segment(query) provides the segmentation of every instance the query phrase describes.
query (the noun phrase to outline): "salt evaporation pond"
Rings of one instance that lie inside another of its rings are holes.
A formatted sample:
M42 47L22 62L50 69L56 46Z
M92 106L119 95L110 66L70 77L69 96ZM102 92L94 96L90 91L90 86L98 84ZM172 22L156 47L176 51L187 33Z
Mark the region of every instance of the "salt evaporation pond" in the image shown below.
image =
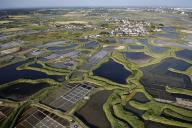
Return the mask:
M28 97L32 95L40 90L49 86L47 83L39 83L35 84L27 83L18 83L16 84L11 85L8 87L4 88L0 90L0 96L1 98L10 99L16 101L20 101L24 100Z
M56 80L56 81L59 80L60 76L56 76L48 75L42 72L31 70L16 70L17 67L22 65L30 61L21 61L23 62L19 62L15 64L14 64L1 68L0 69L0 84L4 84L8 82L14 81L20 79L33 79L31 80L39 79L48 78Z
M90 42L86 44L85 43L85 48L92 49L93 49L99 46L99 43L95 42Z
M128 47L128 48L136 50L134 49L144 49L144 46L138 45L131 45L129 46Z
M88 127L93 128L111 128L110 122L108 120L103 109L103 106L104 104L107 100L110 95L111 95L112 91L111 91L103 90L105 91L101 91L92 96L90 100L79 110L75 113L75 117L76 116L88 126Z
M167 51L169 49L164 47L159 47L151 45L148 46L148 47L151 52L158 53L162 53Z
M143 52L125 52L123 53L125 58L130 61L136 63L141 62L139 63L144 63L148 62L153 58L151 56L147 55Z
M176 52L176 56L184 59L191 60L192 60L192 50L183 49L185 50L178 51Z
M100 66L100 67L93 71L93 73L95 76L99 76L110 80L117 83L121 84L125 84L127 83L126 81L128 77L132 74L130 71L126 70L124 66L123 65L118 63L111 59L110 60Z
M156 64L141 68L144 74L140 81L144 86L145 87L152 87L150 88L157 87L164 87L166 86L175 87L188 89L192 89L192 84L190 79L187 75L173 72L168 70L170 68L176 69L177 70L184 71L190 67L192 65L184 61L178 59L172 58L167 58L160 62L161 63Z

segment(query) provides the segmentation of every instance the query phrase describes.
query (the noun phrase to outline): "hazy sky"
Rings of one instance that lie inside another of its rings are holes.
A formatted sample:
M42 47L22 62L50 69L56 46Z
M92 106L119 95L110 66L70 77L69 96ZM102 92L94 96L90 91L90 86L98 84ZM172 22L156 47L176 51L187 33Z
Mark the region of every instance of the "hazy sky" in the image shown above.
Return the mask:
M192 0L0 0L0 8L19 8L38 7L58 7L75 6L168 6L187 7L192 7Z

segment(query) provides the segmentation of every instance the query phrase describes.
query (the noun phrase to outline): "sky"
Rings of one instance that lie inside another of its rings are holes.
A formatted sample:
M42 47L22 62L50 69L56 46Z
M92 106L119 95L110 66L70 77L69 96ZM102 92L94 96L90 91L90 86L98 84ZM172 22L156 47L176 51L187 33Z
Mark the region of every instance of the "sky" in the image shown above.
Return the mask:
M0 9L11 8L22 8L41 7L73 7L97 6L161 6L180 7L192 7L192 0L0 0Z

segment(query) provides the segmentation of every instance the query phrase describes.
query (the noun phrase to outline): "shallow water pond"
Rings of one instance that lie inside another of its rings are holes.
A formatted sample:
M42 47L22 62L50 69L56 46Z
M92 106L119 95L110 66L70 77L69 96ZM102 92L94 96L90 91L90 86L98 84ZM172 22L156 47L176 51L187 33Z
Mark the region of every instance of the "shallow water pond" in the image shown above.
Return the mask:
M148 47L151 52L158 53L162 53L167 51L169 49L164 47L159 47L151 45L148 46Z
M108 91L104 90L105 91L101 91L92 96L90 100L79 110L75 113L75 117L76 116L88 126L88 127L93 128L111 128L111 126L106 116L104 111L103 110L103 106L106 101L110 95L111 95L112 91Z
M34 63L28 66L38 68L43 68L43 66L42 65L37 63Z
M191 60L192 60L192 50L188 50L186 49L184 50L178 51L176 52L176 56L184 59Z
M155 33L154 36L159 37L165 38L176 39L178 38L178 34L174 32L170 32L168 33Z
M137 59L135 60L140 59L146 59L151 58L151 57L147 55L143 52L125 52L123 53L127 60L128 59Z
M141 82L144 86L145 87L153 86L156 87L160 86L161 87L169 86L174 87L184 88L188 89L192 89L192 84L190 78L186 75L178 73L173 72L168 70L170 68L176 69L177 70L184 71L190 67L192 65L184 61L178 59L172 58L168 58L166 59L165 59L161 62L157 64L156 64L141 68L144 74L142 78L141 77Z
M85 48L92 49L96 48L96 46L97 48L99 44L96 42L91 42L86 44L85 43Z
M93 73L95 76L99 76L110 80L117 83L121 84L125 84L127 83L126 80L132 73L130 71L126 70L124 66L123 65L118 63L111 59L110 60L100 66L100 67L93 71Z
M128 48L133 49L144 49L144 46L135 45L131 45L129 46L128 47Z
M31 70L16 70L17 67L30 61L22 61L24 62L19 62L15 64L10 65L2 68L0 68L0 84L3 84L9 82L14 81L18 79L33 79L31 80L39 79L48 78L53 79L57 81L60 77L61 76L56 76L48 75L42 72Z
M141 39L138 41L142 43L140 44L149 45L148 40L149 39Z
M19 83L12 85L1 90L0 91L0 97L13 100L18 101L24 100L28 97L32 95L40 90L49 86L48 84L44 83L30 84L32 83Z

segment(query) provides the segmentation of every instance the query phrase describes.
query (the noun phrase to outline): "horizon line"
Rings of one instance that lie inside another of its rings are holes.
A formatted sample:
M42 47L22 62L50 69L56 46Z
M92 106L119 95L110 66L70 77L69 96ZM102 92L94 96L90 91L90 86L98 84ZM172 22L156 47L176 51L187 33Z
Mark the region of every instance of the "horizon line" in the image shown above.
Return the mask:
M50 6L35 7L12 7L4 8L0 8L0 10L7 10L22 9L40 9L44 8L44 9L48 8L46 9L62 8L140 8L138 7L147 8L185 8L192 9L192 7L183 6L183 7L164 5L165 6L160 5L162 6L154 5L148 6L136 5L132 5L128 6L130 5L124 6L119 5L113 6L95 6L89 5L91 6L52 6L48 7Z

